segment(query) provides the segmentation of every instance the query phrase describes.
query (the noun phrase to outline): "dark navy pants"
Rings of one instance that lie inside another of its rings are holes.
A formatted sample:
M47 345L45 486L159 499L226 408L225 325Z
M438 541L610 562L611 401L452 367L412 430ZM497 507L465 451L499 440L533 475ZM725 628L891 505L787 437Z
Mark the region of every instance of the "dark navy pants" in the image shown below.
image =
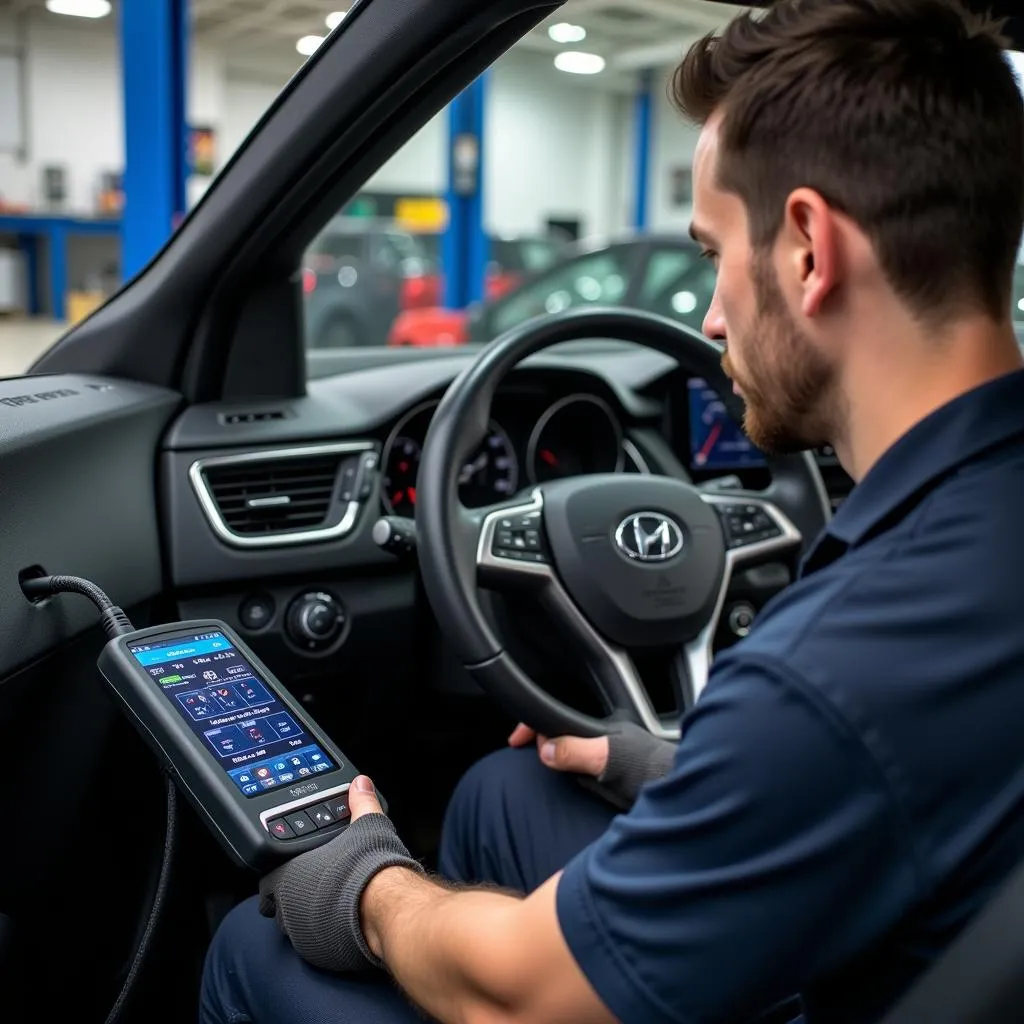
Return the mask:
M448 808L442 836L439 869L449 880L475 883L488 882L527 893L538 887L606 829L615 811L576 782L541 765L535 749L502 750L476 764L459 783ZM254 897L230 911L218 930L208 952L202 987L201 1024L291 1024L327 1024L412 1024L425 1019L379 971L364 976L333 976L310 967L297 956L272 919L260 917Z

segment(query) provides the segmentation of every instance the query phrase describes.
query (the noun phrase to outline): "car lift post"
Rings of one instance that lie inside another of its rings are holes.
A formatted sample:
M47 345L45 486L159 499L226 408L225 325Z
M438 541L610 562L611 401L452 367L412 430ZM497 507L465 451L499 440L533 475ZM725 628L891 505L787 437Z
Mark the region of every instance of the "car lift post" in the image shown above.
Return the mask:
M452 101L449 108L449 174L447 195L448 223L443 239L442 252L445 287L444 301L446 308L460 310L484 298L486 267L489 259L488 242L483 221L483 203L484 121L488 72L485 72Z
M634 171L635 176L634 191L633 227L640 233L648 228L649 210L649 192L652 143L652 122L654 95L654 76L650 70L646 70L641 73L634 109L634 134L635 148Z
M186 92L188 40L188 0L130 0L119 5L124 105L125 162L124 183L125 206L122 223L122 277L126 281L143 269L165 244L185 211L187 163Z

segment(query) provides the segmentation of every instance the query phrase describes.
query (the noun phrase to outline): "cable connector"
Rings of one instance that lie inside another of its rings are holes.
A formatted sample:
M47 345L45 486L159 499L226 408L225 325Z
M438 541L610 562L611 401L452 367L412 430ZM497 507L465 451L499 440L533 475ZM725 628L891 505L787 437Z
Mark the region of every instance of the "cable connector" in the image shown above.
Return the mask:
M39 601L61 593L75 593L90 599L100 612L101 624L109 640L135 631L134 627L124 611L112 601L100 587L88 580L72 576L56 575L26 578L21 581L22 590L26 597L33 601Z

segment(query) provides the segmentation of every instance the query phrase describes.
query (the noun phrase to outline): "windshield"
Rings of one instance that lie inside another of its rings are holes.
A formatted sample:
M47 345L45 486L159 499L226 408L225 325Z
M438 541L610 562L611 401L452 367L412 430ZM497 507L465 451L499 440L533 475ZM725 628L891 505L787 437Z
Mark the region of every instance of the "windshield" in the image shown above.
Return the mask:
M479 345L532 317L590 305L626 306L657 312L699 330L714 289L714 273L688 237L691 208L691 167L697 132L682 122L668 101L667 77L689 42L723 24L734 8L691 0L670 0L613 20L567 6L533 30L457 101L483 105L481 138L451 137L447 110L434 117L316 231L295 273L301 285L303 342L309 350ZM19 374L68 327L93 311L123 284L120 238L125 144L117 19L86 20L52 15L41 4L24 15L28 30L24 54L0 55L0 374ZM320 16L257 2L263 13L249 23L226 17L213 0L193 0L188 82L189 170L186 207L194 206L302 63L313 57L328 33L327 17L344 33L347 0ZM1013 314L1024 336L1024 252L1014 285ZM43 67L50 87L17 93ZM4 118L25 100L27 120ZM0 8L0 39L9 27Z

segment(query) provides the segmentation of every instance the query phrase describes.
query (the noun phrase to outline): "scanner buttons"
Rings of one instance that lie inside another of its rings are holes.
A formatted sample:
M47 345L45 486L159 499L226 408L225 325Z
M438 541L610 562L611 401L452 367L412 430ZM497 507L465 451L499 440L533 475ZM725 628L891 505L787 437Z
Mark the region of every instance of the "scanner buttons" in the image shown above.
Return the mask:
M331 827L349 817L349 813L347 795L338 796L283 815L270 820L267 825L270 834L279 840L288 840L306 834Z

